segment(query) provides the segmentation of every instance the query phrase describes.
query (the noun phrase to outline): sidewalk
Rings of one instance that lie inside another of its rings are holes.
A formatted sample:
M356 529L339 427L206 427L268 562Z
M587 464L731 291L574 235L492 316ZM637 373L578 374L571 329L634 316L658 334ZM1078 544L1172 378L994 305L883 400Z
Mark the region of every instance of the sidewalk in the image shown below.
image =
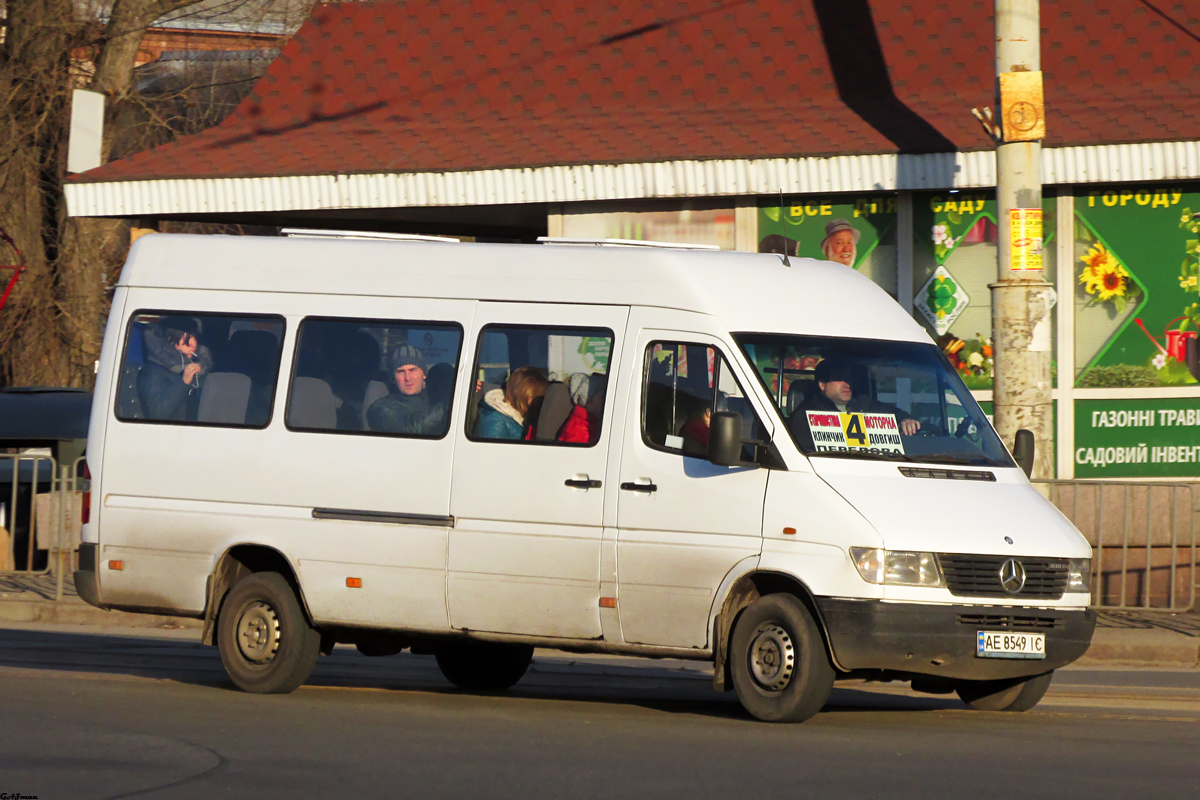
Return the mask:
M1091 648L1079 662L1079 666L1200 668L1200 613L1194 612L1185 614L1149 613L1145 612L1101 613ZM55 580L51 575L17 576L11 574L0 577L0 628L7 622L36 622L52 624L147 628L201 628L201 620L100 610L84 603L76 594L70 579L65 580L63 601L55 602Z

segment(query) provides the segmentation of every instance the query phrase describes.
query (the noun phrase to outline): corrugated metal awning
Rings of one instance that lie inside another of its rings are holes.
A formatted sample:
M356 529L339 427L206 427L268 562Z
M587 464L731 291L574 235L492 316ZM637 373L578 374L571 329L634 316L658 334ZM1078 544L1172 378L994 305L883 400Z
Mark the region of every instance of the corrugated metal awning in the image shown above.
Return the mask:
M579 165L513 169L354 175L319 175L254 178L149 180L66 184L66 196L70 216L121 217L172 215L231 215L268 212L590 202L647 199L983 188L995 186L995 152L713 160L682 160L648 163ZM1095 183L1137 183L1200 179L1200 141L1063 147L1043 150L1043 181L1047 186Z

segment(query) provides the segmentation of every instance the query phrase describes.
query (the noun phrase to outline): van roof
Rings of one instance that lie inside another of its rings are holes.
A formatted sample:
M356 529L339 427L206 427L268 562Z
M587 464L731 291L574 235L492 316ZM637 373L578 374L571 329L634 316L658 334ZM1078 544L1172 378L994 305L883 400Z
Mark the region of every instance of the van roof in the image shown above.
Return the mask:
M930 341L924 329L872 280L839 264L803 258L791 258L789 267L775 254L570 245L485 244L283 237L156 234L140 237L133 245L119 282L125 287L494 300L516 302L551 302L660 307L709 314L723 319L722 327L732 331L753 331Z

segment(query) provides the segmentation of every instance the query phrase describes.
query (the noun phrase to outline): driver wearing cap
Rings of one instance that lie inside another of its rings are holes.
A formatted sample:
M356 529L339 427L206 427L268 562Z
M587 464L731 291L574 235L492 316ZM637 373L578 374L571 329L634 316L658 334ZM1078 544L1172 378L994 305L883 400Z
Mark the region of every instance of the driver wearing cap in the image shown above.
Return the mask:
M836 358L828 358L821 361L814 370L818 391L806 399L789 418L789 426L806 425L805 411L834 411L842 413L883 413L895 415L903 435L914 435L921 427L920 421L907 414L898 408L879 402L872 397L853 393L854 371L852 363Z

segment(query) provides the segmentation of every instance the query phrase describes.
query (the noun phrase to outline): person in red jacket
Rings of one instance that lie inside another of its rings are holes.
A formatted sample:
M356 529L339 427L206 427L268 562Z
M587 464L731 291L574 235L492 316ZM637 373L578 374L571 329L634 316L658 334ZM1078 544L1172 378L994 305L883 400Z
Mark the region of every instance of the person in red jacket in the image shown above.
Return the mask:
M556 438L558 442L595 444L599 437L607 380L606 374L573 373L568 380L568 390L574 404L571 412L561 427Z

